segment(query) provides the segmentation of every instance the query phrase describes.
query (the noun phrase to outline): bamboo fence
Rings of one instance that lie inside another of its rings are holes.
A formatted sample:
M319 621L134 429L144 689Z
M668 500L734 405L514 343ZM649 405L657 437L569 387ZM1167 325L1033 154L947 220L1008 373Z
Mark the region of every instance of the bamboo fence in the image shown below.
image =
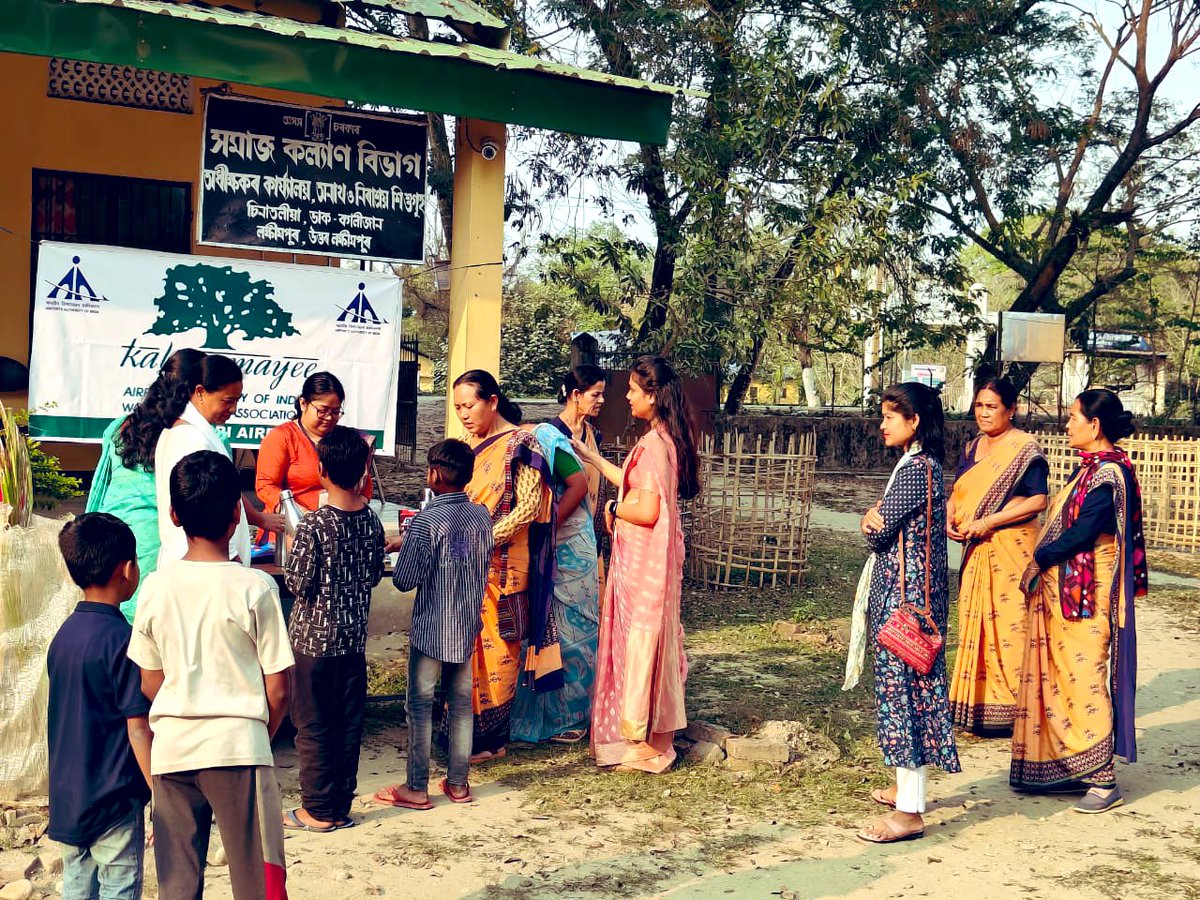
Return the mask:
M1191 551L1200 550L1200 440L1170 436L1122 440L1121 445L1133 462L1142 493L1145 537L1148 544L1155 547ZM1050 463L1050 490L1057 491L1065 485L1078 462L1078 454L1068 446L1066 434L1038 432L1036 436Z
M807 569L809 522L816 468L815 433L749 436L742 433L726 433L717 440L708 435L701 444L701 494L691 503L687 572L692 579L714 589L800 584Z

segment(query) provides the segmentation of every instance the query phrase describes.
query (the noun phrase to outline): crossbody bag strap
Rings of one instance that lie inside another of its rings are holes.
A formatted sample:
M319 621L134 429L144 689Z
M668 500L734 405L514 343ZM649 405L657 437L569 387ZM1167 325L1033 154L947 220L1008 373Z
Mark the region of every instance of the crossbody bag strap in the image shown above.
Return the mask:
M928 461L926 466L927 484L926 525L924 571L924 609L918 611L933 630L934 634L940 636L940 630L932 617L931 598L931 554L932 514L932 463Z

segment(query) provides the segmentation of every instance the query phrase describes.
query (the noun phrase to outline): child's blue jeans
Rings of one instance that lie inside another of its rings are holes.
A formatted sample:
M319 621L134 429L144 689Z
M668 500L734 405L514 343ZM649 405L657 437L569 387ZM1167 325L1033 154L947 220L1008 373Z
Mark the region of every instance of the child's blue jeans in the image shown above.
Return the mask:
M469 764L473 740L472 671L470 659L460 664L444 663L410 648L407 694L407 710L409 733L407 776L408 787L416 791L426 791L428 787L430 750L432 738L432 707L435 687L441 674L448 707L448 781L451 785L464 786L468 784Z
M142 894L145 839L144 807L138 802L128 817L114 826L88 846L80 847L62 844L63 872L62 900L140 900Z

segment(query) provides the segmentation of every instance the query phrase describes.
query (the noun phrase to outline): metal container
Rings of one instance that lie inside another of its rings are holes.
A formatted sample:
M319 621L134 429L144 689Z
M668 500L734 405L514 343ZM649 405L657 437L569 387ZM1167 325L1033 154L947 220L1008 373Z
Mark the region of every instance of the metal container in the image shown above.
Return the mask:
M285 525L284 530L276 533L276 563L281 567L286 567L290 555L291 543L295 536L297 528L304 515L303 511L296 502L292 490L284 489L280 495L278 513L283 516Z

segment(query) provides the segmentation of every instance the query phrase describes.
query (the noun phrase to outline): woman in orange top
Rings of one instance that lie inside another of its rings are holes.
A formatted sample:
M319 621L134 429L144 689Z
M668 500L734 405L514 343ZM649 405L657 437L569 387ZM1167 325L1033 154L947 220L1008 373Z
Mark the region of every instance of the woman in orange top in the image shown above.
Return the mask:
M281 490L290 489L298 505L309 512L318 508L322 489L318 474L317 445L342 419L345 391L339 379L330 372L317 372L306 378L296 402L296 418L270 431L260 445L256 473L256 494L269 511L277 511ZM362 495L371 498L370 479L365 479Z

